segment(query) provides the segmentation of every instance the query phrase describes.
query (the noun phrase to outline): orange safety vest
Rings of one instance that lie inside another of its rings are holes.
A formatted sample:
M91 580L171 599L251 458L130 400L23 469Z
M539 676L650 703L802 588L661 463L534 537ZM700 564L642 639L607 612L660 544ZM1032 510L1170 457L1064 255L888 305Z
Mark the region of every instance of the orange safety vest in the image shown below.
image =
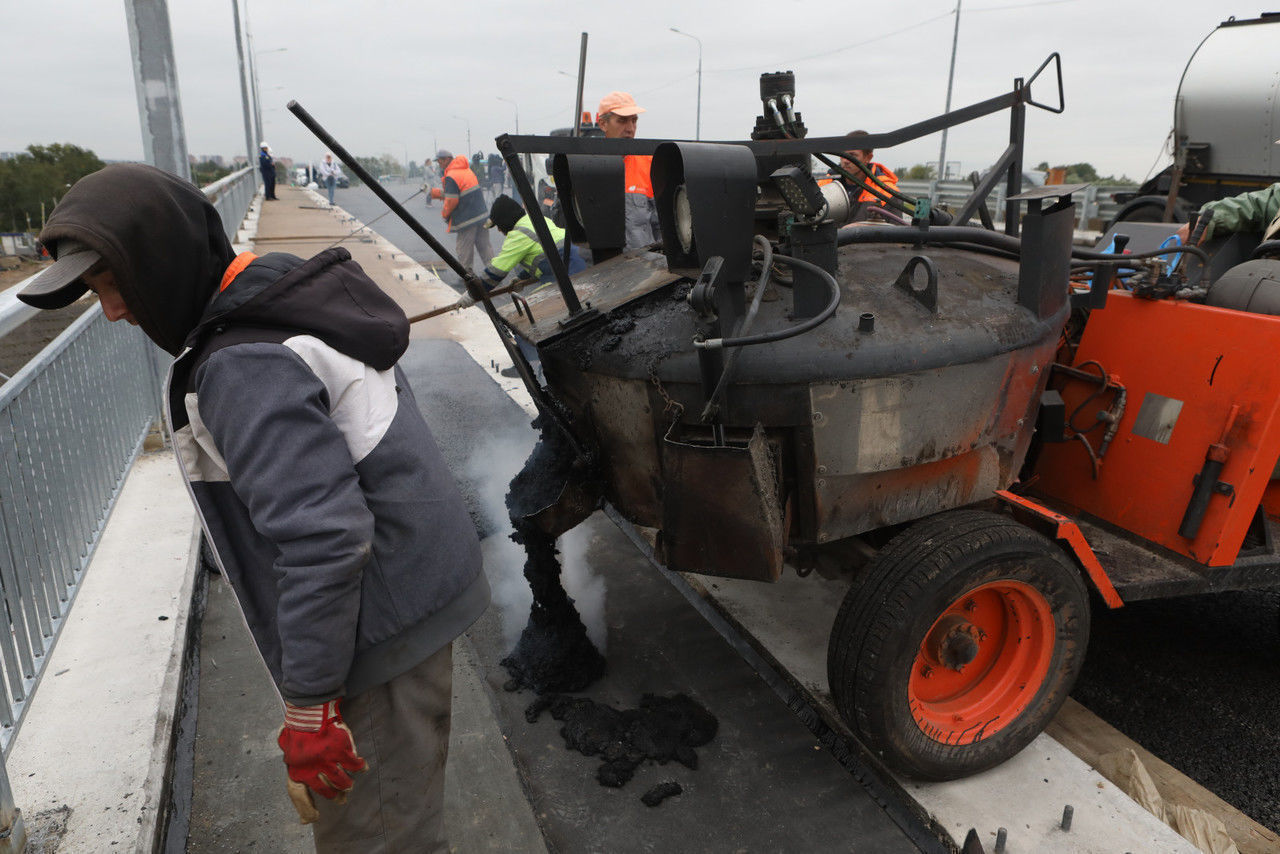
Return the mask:
M879 196L868 190L863 190L858 197L857 202L870 202L879 205L884 203L881 197L888 194L875 183L862 174L855 166L852 171L854 175L862 179L865 184L875 189ZM897 175L878 162L874 162L869 165L870 171L881 183L890 188L896 190L898 183Z
M251 252L243 252L236 256L224 273L218 291L223 292L241 272L255 260L259 257Z
M448 224L450 232L484 220L487 214L477 177L471 169L469 161L463 155L458 155L446 167L442 176L442 184L445 179L452 179L458 188L458 197L453 197L442 192L444 201L442 216Z
M626 155L624 159L625 175L624 182L625 192L641 194L648 198L653 199L653 190L650 176L652 156L646 155Z

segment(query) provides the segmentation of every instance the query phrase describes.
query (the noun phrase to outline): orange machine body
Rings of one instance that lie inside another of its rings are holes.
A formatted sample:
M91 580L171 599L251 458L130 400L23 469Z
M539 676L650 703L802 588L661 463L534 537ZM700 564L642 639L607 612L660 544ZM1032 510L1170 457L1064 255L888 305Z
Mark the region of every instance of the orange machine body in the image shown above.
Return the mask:
M1075 424L1097 457L1096 470L1081 440L1045 444L1037 461L1031 490L1062 510L1082 512L1210 568L1233 564L1270 482L1280 449L1280 318L1172 300L1142 300L1126 292L1112 291L1105 307L1091 312L1072 364L1094 374L1100 365L1111 379L1111 389L1071 373L1055 372L1049 386L1062 393L1070 437ZM1207 458L1224 464L1194 537L1183 536L1178 531ZM1108 426L1095 420L1099 411L1120 416L1104 454L1101 443ZM1123 413L1114 405L1123 386Z

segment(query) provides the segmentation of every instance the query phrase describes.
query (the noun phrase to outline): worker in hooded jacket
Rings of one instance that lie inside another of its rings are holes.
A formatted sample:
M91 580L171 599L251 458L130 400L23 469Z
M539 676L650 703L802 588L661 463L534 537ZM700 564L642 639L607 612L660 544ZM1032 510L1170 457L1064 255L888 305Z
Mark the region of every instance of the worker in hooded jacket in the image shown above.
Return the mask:
M471 268L474 255L478 252L483 263L488 263L493 256L487 231L483 227L487 214L487 208L477 176L472 170L466 157L462 155L455 157L448 150L442 149L435 155L442 177L442 186L432 189L430 197L443 200L442 216L456 237L455 256L464 267Z
M397 363L407 346L409 325L403 311L369 279L344 248L330 248L308 260L282 253L235 255L215 208L196 187L148 165L111 165L78 181L59 202L39 237L58 259L18 295L42 310L66 306L92 290L108 320L127 320L173 356L164 397L175 449L208 541L280 694L283 724L277 738L287 770L289 793L304 822L312 822L317 852L448 851L442 821L444 772L451 718L451 642L486 610L490 594L468 512Z

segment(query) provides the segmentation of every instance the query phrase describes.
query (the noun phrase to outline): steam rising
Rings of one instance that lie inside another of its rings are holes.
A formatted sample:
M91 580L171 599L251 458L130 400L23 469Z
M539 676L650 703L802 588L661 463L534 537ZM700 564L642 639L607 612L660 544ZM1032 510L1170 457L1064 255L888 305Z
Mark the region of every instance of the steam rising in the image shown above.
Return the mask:
M529 586L522 573L526 555L524 548L510 539L512 531L505 500L510 481L522 467L537 439L535 431L522 429L489 438L477 447L464 467L465 476L476 485L476 493L492 534L485 542L485 570L491 585L493 602L500 610L505 645L513 648L528 620L532 597ZM576 605L591 641L602 654L606 654L605 594L606 590L604 579L591 573L586 558L590 535L580 526L561 536L558 544L561 554L563 586Z

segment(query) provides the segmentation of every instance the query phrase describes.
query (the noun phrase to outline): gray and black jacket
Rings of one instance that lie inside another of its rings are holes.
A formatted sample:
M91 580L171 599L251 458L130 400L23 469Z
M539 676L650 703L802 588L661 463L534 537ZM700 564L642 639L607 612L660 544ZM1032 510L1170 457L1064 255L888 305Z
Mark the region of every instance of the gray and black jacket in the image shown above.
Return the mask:
M172 368L166 390L175 444L205 529L261 653L284 698L305 706L365 690L401 674L449 643L481 615L490 600L475 532L456 486L396 362L407 347L408 323L403 313L339 247L306 260L277 252L256 259L211 301Z
M220 290L236 256L215 208L194 185L147 165L113 164L80 180L57 205L40 237L48 246L72 238L100 252L136 322L150 339L176 358L166 386L166 406L178 453L204 528L268 667L284 698L303 706L362 691L408 670L450 642L482 613L489 600L476 536L460 495L396 363L408 345L408 322L400 308L369 279L344 249L330 249L307 261L278 253L257 258Z

